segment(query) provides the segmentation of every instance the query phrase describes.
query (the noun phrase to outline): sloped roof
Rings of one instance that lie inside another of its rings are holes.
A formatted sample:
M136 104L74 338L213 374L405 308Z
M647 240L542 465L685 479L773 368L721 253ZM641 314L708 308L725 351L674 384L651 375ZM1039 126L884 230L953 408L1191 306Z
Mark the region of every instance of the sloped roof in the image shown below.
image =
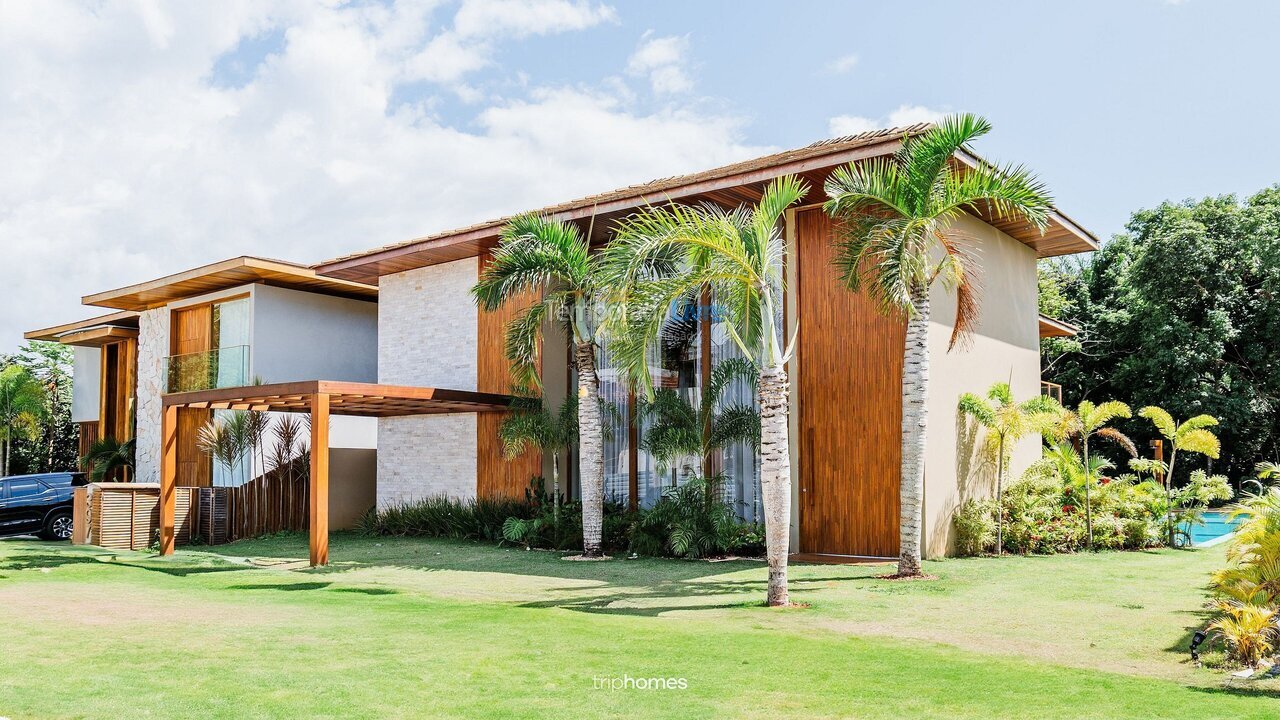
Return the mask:
M822 172L849 162L894 152L905 136L921 133L931 127L927 122L824 140L805 146L696 173L659 179L540 208L532 211L568 220L619 212L650 204L691 198L717 192L725 199L738 202L751 201L759 195L756 187L780 175ZM499 231L511 215L323 261L314 267L319 274L374 284L379 276L477 255L493 245ZM1043 234L1026 223L998 223L992 218L982 218L1035 249L1041 257L1097 250L1097 239L1057 210L1052 213L1050 228ZM982 161L967 152L957 159L968 164Z

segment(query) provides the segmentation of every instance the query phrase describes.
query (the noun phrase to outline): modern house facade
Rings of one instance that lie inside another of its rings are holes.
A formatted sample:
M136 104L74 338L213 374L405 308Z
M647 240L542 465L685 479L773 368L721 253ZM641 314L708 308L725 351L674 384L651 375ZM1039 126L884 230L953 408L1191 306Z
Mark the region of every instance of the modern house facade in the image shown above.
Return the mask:
M502 457L497 431L510 387L502 329L519 307L480 312L469 294L498 240L504 218L324 262L315 266L261 267L244 258L85 298L86 303L136 314L138 479L164 478L168 465L180 484L204 479L183 463L192 423L183 417L219 408L354 415L355 430L341 429L335 417L326 445L337 449L342 433L366 434L365 446L376 446L376 478L367 503L387 507L437 495L460 497L522 496L533 475L550 475L550 459L530 454L510 462ZM810 194L786 215L786 325L798 334L797 355L790 364L793 489L792 552L847 557L895 557L898 552L898 505L902 359L905 320L880 314L866 298L842 289L831 268L833 227L821 207L826 176L840 165L894 152L916 126L841 138L700 173L657 181L543 208L540 212L577 224L597 247L609 242L613 222L650 203L714 203L730 207L758 200L766 183L781 175L798 174L810 184ZM951 514L965 499L992 493L995 479L980 450L981 435L957 415L958 396L1007 380L1021 398L1041 392L1039 340L1043 333L1070 332L1037 314L1037 259L1097 249L1097 239L1056 210L1046 231L980 214L964 217L954 229L970 244L983 282L982 315L969 345L947 352L956 300L940 288L933 292L931 419L926 460L924 547L928 556L944 555L951 544ZM607 338L600 349L602 393L620 412L606 445L606 494L623 504L647 505L694 470L723 473L725 498L745 520L759 520L758 460L748 446L726 448L708 468L663 468L642 449L646 422L611 367ZM738 354L719 319L715 298L705 297L696 312L671 318L663 332L662 349L651 361L654 383L696 398L716 364ZM547 401L555 405L576 388L565 337L551 324L544 328L541 374ZM1014 471L1037 459L1038 438L1026 438L1014 450ZM725 401L754 403L754 389L741 383L728 389ZM572 452L560 459L571 481L577 476ZM220 357L212 384L203 357ZM964 152L952 160L962 166L984 162ZM190 375L203 380L204 394L184 384ZM39 332L42 339L70 331L64 326ZM333 465L334 488L343 481Z

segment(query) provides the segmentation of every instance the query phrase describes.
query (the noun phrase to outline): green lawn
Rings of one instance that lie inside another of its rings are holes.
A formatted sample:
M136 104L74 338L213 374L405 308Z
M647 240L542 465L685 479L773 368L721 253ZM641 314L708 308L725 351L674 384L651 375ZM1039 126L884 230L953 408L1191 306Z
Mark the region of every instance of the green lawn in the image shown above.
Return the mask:
M244 542L168 558L19 540L0 540L0 716L9 718L282 717L317 718L479 717L864 718L1274 718L1280 686L1225 691L1219 674L1185 663L1189 631L1202 624L1205 575L1221 561L1221 550L945 561L927 565L936 581L906 583L877 580L884 567L794 566L792 596L810 607L778 611L762 607L764 572L761 564L633 560L573 564L553 554L443 541L362 538L337 533L328 570L304 570L305 538L289 537ZM596 678L682 678L685 689L600 689Z

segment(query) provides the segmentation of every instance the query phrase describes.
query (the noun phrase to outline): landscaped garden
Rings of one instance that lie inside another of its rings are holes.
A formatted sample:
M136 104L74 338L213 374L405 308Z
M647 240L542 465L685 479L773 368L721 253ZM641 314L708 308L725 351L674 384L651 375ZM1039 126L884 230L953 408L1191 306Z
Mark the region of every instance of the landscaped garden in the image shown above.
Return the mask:
M305 536L287 535L180 553L171 558L18 540L0 541L0 632L0 713L9 718L120 717L641 717L1274 718L1276 681L1257 681L1245 689L1223 688L1220 674L1194 667L1186 650L1191 634L1205 623L1208 574L1223 562L1222 549L959 559L925 563L935 581L907 582L876 579L892 566L795 565L791 572L792 601L808 606L776 611L762 606L767 568L758 561L709 562L642 559L595 563L562 562L559 554L448 540L373 538L347 533L334 535L330 568L307 571Z

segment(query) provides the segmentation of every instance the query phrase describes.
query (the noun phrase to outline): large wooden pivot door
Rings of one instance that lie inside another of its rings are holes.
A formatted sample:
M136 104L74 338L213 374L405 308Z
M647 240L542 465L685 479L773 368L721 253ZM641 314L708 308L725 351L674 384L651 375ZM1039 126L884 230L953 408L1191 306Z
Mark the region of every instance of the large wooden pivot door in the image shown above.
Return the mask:
M799 437L801 457L800 544L801 552L874 557L895 557L899 550L899 507L901 391L905 322L901 317L884 317L865 294L853 294L840 286L832 260L832 224L820 208L797 210L795 233L799 334L798 347Z

